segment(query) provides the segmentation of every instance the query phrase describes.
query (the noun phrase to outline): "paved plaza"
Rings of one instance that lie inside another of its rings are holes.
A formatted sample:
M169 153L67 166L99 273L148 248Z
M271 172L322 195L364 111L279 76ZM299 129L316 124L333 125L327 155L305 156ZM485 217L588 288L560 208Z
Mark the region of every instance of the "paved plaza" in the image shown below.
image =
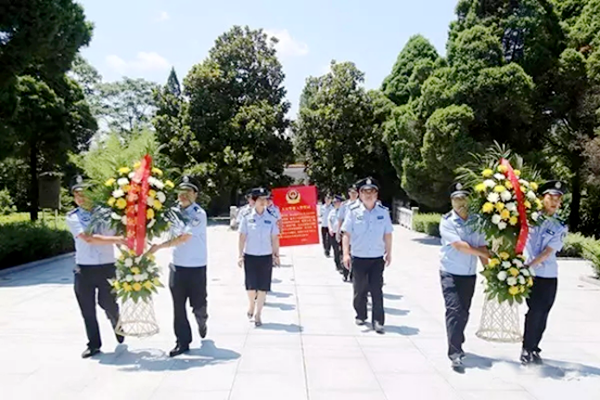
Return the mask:
M200 341L193 318L194 341L190 353L172 360L166 354L173 346L171 298L168 289L161 290L154 303L161 333L146 339L127 338L125 344L118 346L105 315L98 310L103 340L103 353L85 361L79 357L86 345L85 331L72 288L73 257L21 271L0 275L0 398L4 400L21 399L105 399L300 400L499 399L506 400L543 399L600 399L600 287L580 279L592 271L583 261L561 260L558 295L542 345L546 365L525 368L518 365L519 344L491 344L475 337L483 302L481 278L478 283L467 333L465 374L455 374L447 361L443 303L438 272L439 240L395 226L393 260L385 275L386 335L354 325L351 285L342 281L331 260L324 257L320 245L282 249L282 267L275 269L273 291L267 298L262 327L256 328L246 318L247 301L243 286L243 271L237 267L237 235L225 226L209 227L209 331L206 340ZM158 260L164 271L170 255L167 250L158 253Z

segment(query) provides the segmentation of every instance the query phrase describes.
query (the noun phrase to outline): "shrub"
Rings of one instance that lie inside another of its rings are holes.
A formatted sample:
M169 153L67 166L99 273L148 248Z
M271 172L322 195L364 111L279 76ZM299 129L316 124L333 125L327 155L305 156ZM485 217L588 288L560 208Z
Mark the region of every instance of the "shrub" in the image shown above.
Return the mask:
M583 257L584 253L584 247L589 244L591 244L596 241L592 238L588 238L579 233L569 233L565 239L563 247L561 251L557 256L564 257L574 257L579 258Z
M427 234L431 236L440 237L439 226L441 218L441 214L429 213L427 214L418 214L414 216L413 221L413 230Z
M0 214L3 215L8 215L8 214L16 212L16 207L11 197L10 192L6 189L2 189L4 190L0 190Z
M595 240L591 239L587 239L589 240L584 244L583 249L583 258L591 262L593 268L595 272L597 278L600 278L600 241Z

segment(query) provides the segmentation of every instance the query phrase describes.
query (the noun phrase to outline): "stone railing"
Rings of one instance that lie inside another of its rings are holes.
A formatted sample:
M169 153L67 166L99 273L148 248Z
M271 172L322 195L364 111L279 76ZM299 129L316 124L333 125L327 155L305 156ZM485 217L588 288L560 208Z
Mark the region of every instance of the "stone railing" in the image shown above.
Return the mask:
M413 218L417 215L419 211L419 207L414 207L410 208L400 207L398 210L398 222L402 227L413 230Z
M237 230L238 226L237 221L237 217L239 210L240 209L236 206L230 206L230 229L235 230Z

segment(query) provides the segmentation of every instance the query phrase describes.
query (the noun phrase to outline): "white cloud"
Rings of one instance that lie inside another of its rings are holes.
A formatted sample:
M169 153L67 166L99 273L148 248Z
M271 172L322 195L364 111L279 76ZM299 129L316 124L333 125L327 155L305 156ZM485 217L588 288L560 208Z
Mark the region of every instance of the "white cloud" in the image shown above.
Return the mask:
M294 39L286 29L282 30L265 30L265 32L269 37L273 36L277 38L278 42L276 45L276 49L280 56L304 56L308 54L309 50L308 45L305 43Z
M159 22L161 22L169 20L170 18L169 14L166 11L162 11L159 16L158 19Z
M161 71L168 70L171 66L167 60L155 52L139 52L134 60L126 61L116 55L110 55L106 57L106 62L110 68L121 74L154 71Z

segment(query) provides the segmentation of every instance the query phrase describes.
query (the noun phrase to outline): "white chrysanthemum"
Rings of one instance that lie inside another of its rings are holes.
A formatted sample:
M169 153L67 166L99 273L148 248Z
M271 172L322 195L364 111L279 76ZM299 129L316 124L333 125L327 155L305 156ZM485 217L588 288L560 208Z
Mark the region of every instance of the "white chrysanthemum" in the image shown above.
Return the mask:
M127 178L123 177L123 178L118 179L117 184L120 186L124 186L128 184L129 184L129 180Z
M509 201L512 199L512 195L510 191L506 190L500 194L501 199L505 202Z
M135 263L138 264L141 262L142 257L140 256L136 258L135 259Z
M539 217L539 213L537 212L533 212L531 215L532 219L535 221L537 221Z
M128 176L130 178L128 179L133 179L134 175L135 177L135 172L130 172Z
M529 267L529 270L528 268L530 275L531 276L533 276L531 277L535 276L535 271L533 267Z
M157 179L156 179L155 183L155 187L159 190L162 190L164 188L165 184L161 181Z
M127 216L123 216L121 219L121 221L123 225L127 225Z
M166 199L166 196L164 192L160 191L156 193L156 196L157 200L161 203L165 203Z
M526 196L530 200L535 200L537 198L536 194L532 191L529 191Z
M517 211L517 205L513 202L509 203L508 202L505 206L508 211L513 212Z
M131 275L127 275L125 279L126 279L127 282L131 282L133 280L133 276Z
M494 188L496 186L496 182L494 180L490 179L488 179L483 182L486 187L490 188Z
M508 277L506 281L507 281L507 283L511 286L515 286L517 283L517 278L510 276L512 277Z
M115 220L120 220L122 217L116 213L114 212L112 213L111 214L111 218Z
M131 258L127 258L126 260L125 258L124 265L129 268L133 266L133 260Z
M142 275L140 274L135 274L133 277L133 279L137 282L143 281Z
M529 182L523 179L520 179L519 182L522 186L529 187Z
M499 223L498 224L498 228L501 230L503 230L507 228L507 223L503 221Z
M500 197L498 193L492 192L494 193L490 193L487 197L487 200L491 203L495 204L496 203L499 201Z
M505 261L501 263L502 267L506 269L510 268L511 267L511 263L509 261Z
M152 219L147 225L147 228L152 228L156 222L156 219Z
M528 277L530 276L529 270L525 268L523 269L521 269L520 272L523 276Z
M520 285L524 285L526 282L525 278L522 276L518 276L518 281Z
M491 220L492 222L492 223L496 224L496 225L500 223L502 219L500 215L496 214L494 215L493 215Z
M500 173L496 173L494 176L495 179L499 181L501 181L505 179L506 179L505 175L504 175Z
M505 281L507 278L507 272L505 271L501 271L497 274L497 278L501 281Z
M147 280L148 278L148 274L145 272L141 274L141 279L143 280Z
M512 260L513 263L516 267L521 268L523 266L523 262L519 259L517 258Z
M149 207L153 207L154 205L154 199L152 197L148 196L147 199L147 206Z
M112 196L115 198L119 198L124 196L124 191L120 189L119 189L112 192Z

